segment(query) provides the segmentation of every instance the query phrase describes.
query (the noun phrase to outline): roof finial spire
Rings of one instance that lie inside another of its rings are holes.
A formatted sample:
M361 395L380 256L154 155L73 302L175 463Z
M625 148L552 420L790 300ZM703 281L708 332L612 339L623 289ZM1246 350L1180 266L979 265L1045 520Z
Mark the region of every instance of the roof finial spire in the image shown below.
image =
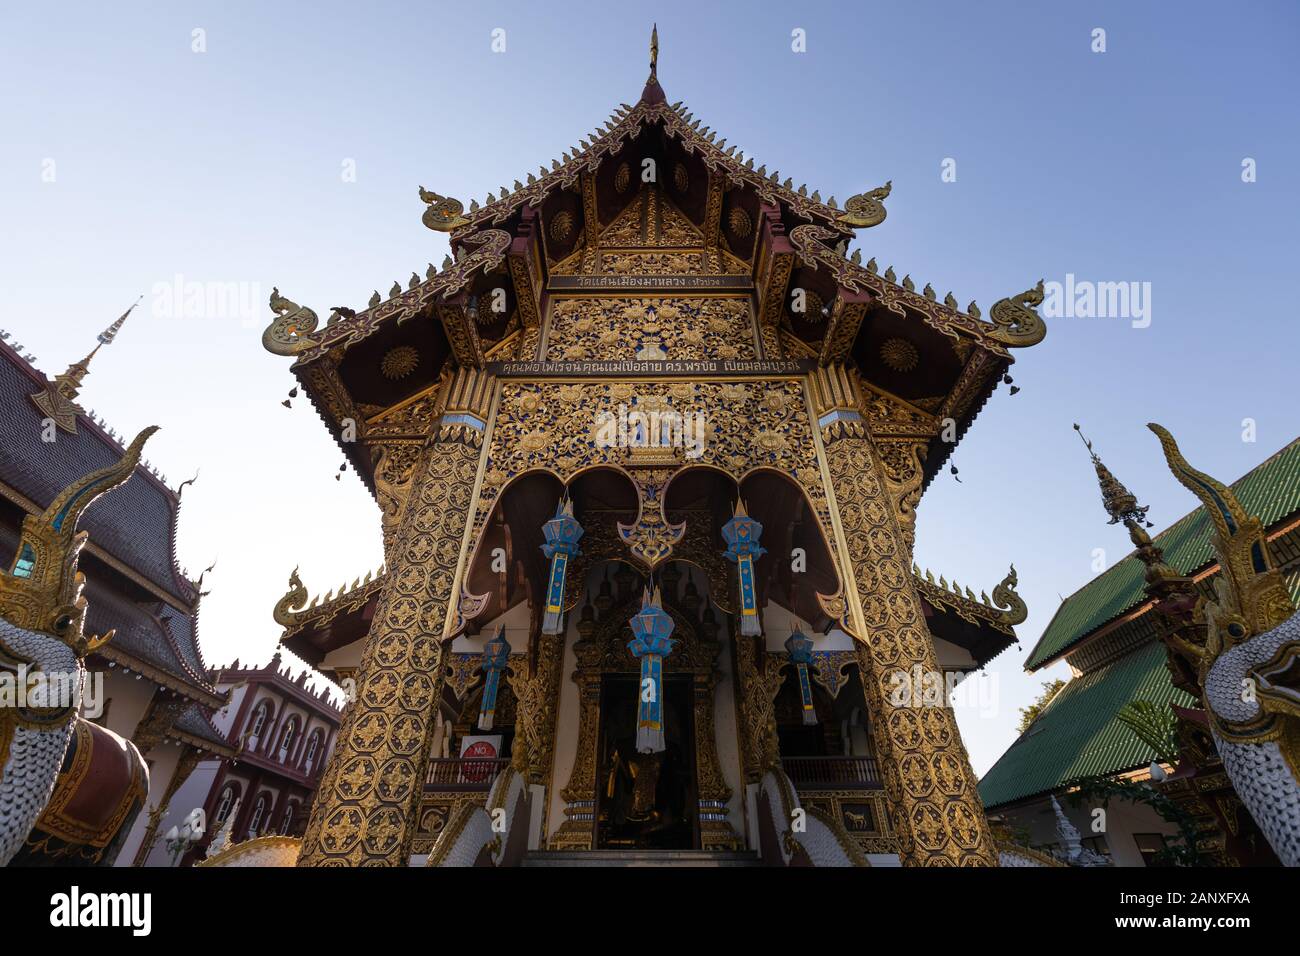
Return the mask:
M1104 506L1109 516L1111 524L1126 522L1131 519L1140 523L1146 523L1147 506L1139 506L1137 499L1109 470L1094 450L1092 444L1082 433L1080 426L1076 422L1073 427L1087 448L1095 468L1102 493Z
M97 341L102 345L111 344L122 327L130 314L139 304L143 297L141 294L137 299L130 307L103 332L97 337Z
M666 97L657 79L657 66L659 47L657 29L657 23L652 28L650 48L650 72L641 96L641 102L648 104L666 103Z
M1162 549L1154 544L1146 529L1153 526L1146 518L1148 507L1140 505L1137 499L1109 470L1094 450L1091 443L1082 433L1080 426L1076 423L1073 427L1079 434L1092 459L1101 488L1104 507L1109 515L1111 524L1123 523L1135 548L1137 556L1146 567L1146 580L1152 585L1162 582L1175 581L1180 575L1165 562Z
M30 395L31 400L44 415L53 420L59 429L72 434L76 433L75 419L78 410L74 403L78 395L82 381L88 373L90 363L102 346L112 344L127 319L143 298L142 294L130 307L107 328L97 336L97 344L87 356L71 365L41 392Z

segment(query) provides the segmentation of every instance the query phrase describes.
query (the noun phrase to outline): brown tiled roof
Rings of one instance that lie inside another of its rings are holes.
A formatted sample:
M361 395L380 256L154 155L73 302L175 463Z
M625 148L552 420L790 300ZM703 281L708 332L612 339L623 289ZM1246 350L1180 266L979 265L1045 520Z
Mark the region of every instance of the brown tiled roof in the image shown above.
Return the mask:
M4 344L0 343L0 452L0 480L43 508L68 484L91 471L111 465L120 459L124 449L85 416L79 416L75 436L59 432L55 442L42 441L42 416L28 396L45 388L45 377ZM192 604L198 595L175 566L174 549L179 499L141 466L134 479L101 500L83 516L80 524L94 544L185 605Z
M150 593L154 599L140 600L120 586L103 565L82 559L82 569L86 574L87 630L91 633L117 632L101 654L107 660L154 671L149 676L212 707L221 700L209 680L197 639L197 591L176 567L174 547L179 507L178 496L140 466L131 480L101 499L83 515L78 528L89 533L92 554L102 553L136 581L141 593ZM0 342L0 483L27 500L14 502L27 509L46 507L64 487L91 471L111 465L120 459L124 449L85 415L78 417L76 435L59 432L55 442L42 442L41 416L28 397L44 387L46 378L6 344ZM17 529L0 525L0 556L10 558L17 543Z
M190 738L189 742L199 742L208 746L208 748L224 756L233 756L236 748L217 729L210 721L207 710L197 703L192 703L180 713L172 725L173 734Z

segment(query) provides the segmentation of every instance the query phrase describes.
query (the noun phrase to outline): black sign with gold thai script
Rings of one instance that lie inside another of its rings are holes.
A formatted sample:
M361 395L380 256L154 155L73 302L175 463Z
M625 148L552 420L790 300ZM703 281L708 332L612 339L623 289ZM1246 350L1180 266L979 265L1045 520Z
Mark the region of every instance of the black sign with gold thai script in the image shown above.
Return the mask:
M748 291L754 286L749 275L561 275L551 277L547 285L550 290L607 291L670 290Z
M622 377L699 376L717 378L736 376L770 376L801 375L811 372L817 365L812 359L749 361L688 360L660 361L631 359L614 361L525 361L487 363L486 370L494 376L512 378L535 378L568 377L589 378Z

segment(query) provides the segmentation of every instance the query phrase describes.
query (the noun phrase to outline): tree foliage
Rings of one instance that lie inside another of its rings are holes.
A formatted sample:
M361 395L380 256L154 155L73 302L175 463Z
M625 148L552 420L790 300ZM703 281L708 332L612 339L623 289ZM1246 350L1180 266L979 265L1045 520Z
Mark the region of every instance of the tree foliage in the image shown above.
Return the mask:
M1056 679L1051 681L1043 683L1041 693L1034 703L1026 707L1020 708L1021 719L1017 728L1020 733L1024 733L1038 717L1050 701L1065 685L1066 681L1062 679Z

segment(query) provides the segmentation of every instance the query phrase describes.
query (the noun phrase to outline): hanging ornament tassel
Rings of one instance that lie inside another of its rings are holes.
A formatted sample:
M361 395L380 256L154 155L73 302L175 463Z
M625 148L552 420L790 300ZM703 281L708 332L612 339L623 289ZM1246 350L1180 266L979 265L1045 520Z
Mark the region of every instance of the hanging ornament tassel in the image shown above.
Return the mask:
M508 663L510 648L504 637L504 625L498 627L497 633L485 646L481 666L485 674L485 682L477 728L488 732L493 729L494 717L500 678Z
M541 546L545 556L552 561L546 595L546 605L542 625L542 633L550 635L563 633L563 610L565 591L565 579L569 560L581 553L577 543L585 532L574 516L572 503L566 494L558 504L554 518L542 525L546 543Z
M797 623L795 629L784 644L790 660L796 667L801 698L802 720L803 725L814 725L818 723L812 695L810 669L813 659L812 650L813 644L802 632Z
M645 754L665 751L663 699L663 661L672 651L676 643L671 637L675 625L671 616L662 609L660 593L657 587L653 593L647 587L641 609L629 622L635 637L627 646L632 655L639 659L641 680L639 693L636 744L637 752Z
M754 560L767 552L759 543L763 528L761 523L748 516L743 502L739 498L732 517L723 527L721 532L728 546L725 554L728 559L737 564L738 570L741 611L740 631L742 635L757 636L762 633L758 614Z

